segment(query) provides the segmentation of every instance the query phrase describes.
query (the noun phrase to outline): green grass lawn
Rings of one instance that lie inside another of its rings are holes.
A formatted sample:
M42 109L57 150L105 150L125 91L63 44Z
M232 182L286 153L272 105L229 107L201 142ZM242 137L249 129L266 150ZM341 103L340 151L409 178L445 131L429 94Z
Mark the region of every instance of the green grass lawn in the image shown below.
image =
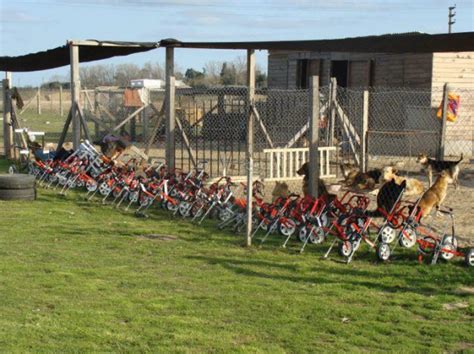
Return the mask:
M150 219L137 219L132 214L101 205L98 201L86 203L78 192L61 197L50 191L40 190L36 202L0 202L0 351L187 351L195 352L210 351L293 352L314 351L474 351L474 297L468 293L474 289L474 270L462 266L461 259L435 266L418 265L414 249L389 264L377 264L373 254L363 249L351 265L319 259L327 245L308 248L303 255L298 254L296 240L287 251L280 248L276 237L262 247L242 248L242 237L217 231L212 223L198 227L157 210ZM150 234L171 235L177 239L149 238Z

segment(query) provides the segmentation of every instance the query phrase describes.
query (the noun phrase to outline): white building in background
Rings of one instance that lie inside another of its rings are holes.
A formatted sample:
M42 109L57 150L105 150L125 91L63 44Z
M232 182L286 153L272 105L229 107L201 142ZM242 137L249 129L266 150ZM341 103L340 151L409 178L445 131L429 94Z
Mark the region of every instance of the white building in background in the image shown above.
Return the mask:
M145 88L151 90L164 90L166 86L166 84L165 80L159 79L135 79L130 81L130 87L133 88L139 89L140 88ZM191 87L187 85L181 80L176 80L174 85L178 88L189 88Z

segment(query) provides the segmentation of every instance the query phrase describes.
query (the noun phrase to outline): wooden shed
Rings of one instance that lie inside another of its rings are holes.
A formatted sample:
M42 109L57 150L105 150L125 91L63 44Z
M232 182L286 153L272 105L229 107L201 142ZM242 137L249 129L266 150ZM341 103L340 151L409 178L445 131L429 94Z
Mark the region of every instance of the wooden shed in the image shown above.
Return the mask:
M406 93L407 100L401 98L397 101L387 95L387 102L380 99L370 106L372 110L369 114L369 130L382 134L387 128L392 132L400 129L411 133L419 131L438 133L439 127L435 115L442 98L443 85L449 82L450 90L461 95L461 107L458 119L455 123L448 123L446 133L446 155L474 155L474 32L453 34L435 35L411 33L317 41L303 41L301 46L305 50L269 50L268 63L268 86L272 89L302 89L308 87L310 76L318 75L321 86L328 85L331 77L336 77L338 86L348 88L373 88L372 92L381 92L380 88L403 88L427 99L409 102L410 98ZM436 138L420 139L417 133L417 139L412 139L420 144L419 149L426 149L434 151L437 145ZM386 146L386 139L380 139L380 149L372 144L373 153L380 153ZM399 148L400 154L406 154L405 150ZM384 108L390 105L392 112Z
M283 88L287 89L307 87L310 75L319 75L321 85L328 85L330 77L336 77L339 86L346 87L399 87L424 88L441 87L446 81L459 88L474 88L474 32L466 33L445 35L438 45L433 43L433 35L414 33L361 37L340 40L312 41L305 46L305 50L269 50L268 65L268 88ZM463 46L458 45L450 47L450 40L454 44L460 36L466 37L467 33L471 36L472 41L465 41ZM394 51L378 52L379 42L386 42L389 51L390 43L394 43ZM331 43L339 43L337 50ZM425 40L428 45L424 48L422 44ZM417 45L410 48L412 43Z

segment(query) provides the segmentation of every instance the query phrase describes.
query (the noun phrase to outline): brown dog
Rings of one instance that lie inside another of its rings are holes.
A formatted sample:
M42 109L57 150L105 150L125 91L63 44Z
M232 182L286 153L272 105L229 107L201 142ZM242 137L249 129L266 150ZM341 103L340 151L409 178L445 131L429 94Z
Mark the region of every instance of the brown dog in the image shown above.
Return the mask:
M383 169L383 180L388 181L394 179L397 184L401 185L403 181L406 181L406 189L404 195L407 196L421 195L424 191L424 187L422 182L416 179L412 178L408 178L401 176L397 175L398 170L391 166L388 166Z
M429 215L435 206L438 211L447 194L448 185L452 180L450 174L446 171L442 171L435 182L423 195L418 205L419 208L422 212L422 216L424 217Z
M344 177L346 186L351 187L356 187L363 190L369 189L373 189L379 182L382 172L381 170L377 169L370 170L366 172L362 172L354 165L345 164L341 164L340 166Z
M309 183L308 185L309 177L309 164L310 163L306 162L295 172L300 176L304 176L303 180L303 184L302 189L304 197L305 196L309 195ZM329 194L325 185L322 179L318 179L318 195L320 196Z

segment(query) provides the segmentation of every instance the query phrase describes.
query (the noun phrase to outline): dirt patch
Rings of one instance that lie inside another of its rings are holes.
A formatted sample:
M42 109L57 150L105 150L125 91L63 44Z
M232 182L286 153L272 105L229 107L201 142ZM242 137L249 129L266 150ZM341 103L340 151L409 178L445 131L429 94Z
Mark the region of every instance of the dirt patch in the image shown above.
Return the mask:
M141 239L149 239L163 241L174 241L178 240L178 237L171 235L153 234L148 234L146 235L139 235L138 238Z

